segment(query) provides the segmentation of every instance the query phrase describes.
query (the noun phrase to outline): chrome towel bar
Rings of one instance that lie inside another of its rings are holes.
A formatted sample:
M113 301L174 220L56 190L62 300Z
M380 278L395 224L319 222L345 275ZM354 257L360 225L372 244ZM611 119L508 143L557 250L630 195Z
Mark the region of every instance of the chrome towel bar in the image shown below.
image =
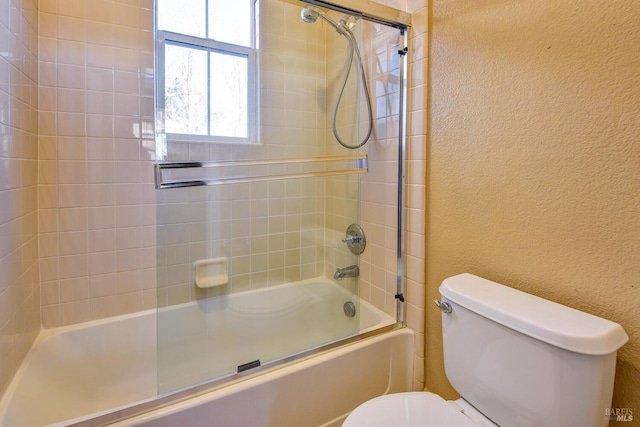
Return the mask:
M154 165L155 173L155 183L156 189L174 188L215 185L254 182L262 182L279 180L357 174L366 173L368 169L368 160L367 155L347 155L343 156L333 156L287 159L245 160L198 162L159 162ZM296 173L265 175L249 175L210 177L194 179L166 179L162 171L186 169L209 168L249 167L277 165L324 163L334 162L336 161L355 161L355 167L347 169L337 169Z

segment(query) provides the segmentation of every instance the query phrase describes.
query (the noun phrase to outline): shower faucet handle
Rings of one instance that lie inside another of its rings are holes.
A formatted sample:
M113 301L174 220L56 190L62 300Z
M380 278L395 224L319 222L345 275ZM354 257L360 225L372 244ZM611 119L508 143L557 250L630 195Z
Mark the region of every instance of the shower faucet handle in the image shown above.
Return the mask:
M364 252L366 245L366 238L362 229L359 225L355 224L351 224L346 231L345 236L342 240L353 254L358 255L362 254Z
M342 242L345 243L358 244L360 241L361 239L362 238L356 235L350 235L342 239Z

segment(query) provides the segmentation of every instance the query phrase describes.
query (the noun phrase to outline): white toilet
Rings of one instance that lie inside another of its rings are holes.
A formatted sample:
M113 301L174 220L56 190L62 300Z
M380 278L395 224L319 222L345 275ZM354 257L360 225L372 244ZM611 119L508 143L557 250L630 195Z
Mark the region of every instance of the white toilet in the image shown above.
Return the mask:
M611 406L617 350L629 339L622 327L615 323L499 284L470 274L462 274L445 280L440 287L443 303L436 302L443 311L442 322L445 368L447 378L462 397L455 401L447 401L435 394L426 392L390 394L373 399L359 406L345 420L342 427L491 427L605 427L610 422L605 410Z

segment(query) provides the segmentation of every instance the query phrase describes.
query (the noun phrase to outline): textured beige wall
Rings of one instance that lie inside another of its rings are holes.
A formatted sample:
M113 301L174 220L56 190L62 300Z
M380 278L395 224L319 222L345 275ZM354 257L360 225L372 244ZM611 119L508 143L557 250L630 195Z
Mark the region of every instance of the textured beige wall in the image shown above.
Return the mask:
M633 407L640 416L640 129L640 56L640 2L625 0L604 3L593 0L540 1L532 2L433 0L431 14L431 74L427 233L427 302L438 297L438 286L445 277L467 271L615 321L623 325L631 340L620 350L613 407ZM427 306L426 388L450 397L455 396L443 373L440 313L431 305Z

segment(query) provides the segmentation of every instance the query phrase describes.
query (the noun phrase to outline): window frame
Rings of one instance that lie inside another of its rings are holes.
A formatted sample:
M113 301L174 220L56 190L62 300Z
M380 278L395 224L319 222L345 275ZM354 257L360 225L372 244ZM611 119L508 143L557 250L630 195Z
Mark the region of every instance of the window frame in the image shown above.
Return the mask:
M250 40L251 46L245 46L222 42L212 39L199 37L156 28L156 99L159 132L165 135L166 141L181 142L225 143L253 144L259 143L259 125L258 56L257 29L258 25L257 6L257 0L244 0L250 2L251 28ZM207 129L207 135L176 133L166 132L165 119L165 100L166 96L165 77L165 49L167 44L200 50L207 52L207 108L208 112ZM211 88L210 84L211 58L210 53L214 53L247 58L247 137L238 137L215 135L211 135Z

